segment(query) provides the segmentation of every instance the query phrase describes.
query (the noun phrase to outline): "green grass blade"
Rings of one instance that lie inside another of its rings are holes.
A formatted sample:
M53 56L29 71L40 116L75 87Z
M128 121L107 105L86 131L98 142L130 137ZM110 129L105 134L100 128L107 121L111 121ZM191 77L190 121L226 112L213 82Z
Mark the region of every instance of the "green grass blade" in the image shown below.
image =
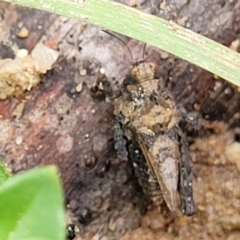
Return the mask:
M144 42L173 54L215 74L239 86L240 86L240 54L237 53L207 38L195 33L176 24L148 14L141 12L137 10L109 0L23 0L4 0L8 2L16 3L21 5L51 12L77 19L85 19L90 23L98 25L104 28Z

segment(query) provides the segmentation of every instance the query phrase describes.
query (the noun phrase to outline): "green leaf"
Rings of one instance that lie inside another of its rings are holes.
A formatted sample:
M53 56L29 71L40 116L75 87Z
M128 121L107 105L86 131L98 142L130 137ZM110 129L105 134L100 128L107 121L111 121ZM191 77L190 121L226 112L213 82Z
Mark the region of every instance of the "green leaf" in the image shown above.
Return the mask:
M8 172L1 159L0 160L0 186L5 180L9 180L7 179L11 178L11 174Z
M0 239L4 240L61 240L65 239L65 233L64 210L62 191L60 181L55 167L51 166L32 170L28 172L20 174L5 182L1 185L0 190Z

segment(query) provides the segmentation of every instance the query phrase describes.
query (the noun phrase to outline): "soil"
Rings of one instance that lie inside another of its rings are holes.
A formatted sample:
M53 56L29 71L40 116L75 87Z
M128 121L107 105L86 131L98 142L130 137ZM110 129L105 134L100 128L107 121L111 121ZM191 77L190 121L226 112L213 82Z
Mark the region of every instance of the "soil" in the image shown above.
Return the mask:
M0 2L0 59L13 58L20 48L24 48L30 52L37 43L42 42L48 46L59 51L60 57L51 70L43 76L40 84L19 98L13 97L0 102L0 154L5 163L11 168L14 174L39 166L54 164L60 171L65 193L66 205L70 219L77 227L77 239L111 240L142 239L240 239L240 162L238 158L240 151L240 96L238 88L209 73L160 50L147 46L144 59L155 61L159 66L159 73L168 79L171 90L177 104L186 109L188 113L197 112L201 128L195 130L189 123L183 126L187 135L193 161L193 166L196 177L193 184L195 201L197 206L197 214L191 217L179 215L174 222L168 223L158 211L148 206L146 213L146 200L138 185L130 163L117 161L113 147L113 108L111 104L90 91L95 84L99 70L104 69L107 76L117 90L129 70L131 62L130 54L119 40L90 24L43 12ZM240 37L240 2L236 0L194 0L175 0L157 1L130 0L121 2L180 24L228 46ZM120 36L130 48L135 60L141 60L143 43Z

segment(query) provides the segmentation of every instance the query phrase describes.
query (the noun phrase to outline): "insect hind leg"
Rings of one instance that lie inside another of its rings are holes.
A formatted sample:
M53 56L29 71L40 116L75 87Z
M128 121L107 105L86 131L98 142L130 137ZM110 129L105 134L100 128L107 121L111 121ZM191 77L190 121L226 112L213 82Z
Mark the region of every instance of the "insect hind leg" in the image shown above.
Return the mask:
M180 162L180 170L179 189L181 197L182 207L182 212L186 215L193 215L196 211L195 203L193 197L192 181L193 173L191 163L191 158L187 144L183 134L180 133L180 137L181 147L182 156Z

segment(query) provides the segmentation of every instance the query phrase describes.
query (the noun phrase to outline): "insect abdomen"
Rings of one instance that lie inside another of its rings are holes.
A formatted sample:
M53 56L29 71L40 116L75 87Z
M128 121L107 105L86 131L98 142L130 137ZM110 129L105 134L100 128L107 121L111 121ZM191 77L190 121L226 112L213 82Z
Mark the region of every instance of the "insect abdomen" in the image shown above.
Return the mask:
M135 174L138 180L139 185L142 187L143 192L152 202L154 206L158 206L162 204L164 200L163 199L162 191L161 190L157 179L155 175L151 169L148 166L144 156L139 146L135 143L133 144L131 143L128 148L129 148L130 158L132 162L134 169Z

